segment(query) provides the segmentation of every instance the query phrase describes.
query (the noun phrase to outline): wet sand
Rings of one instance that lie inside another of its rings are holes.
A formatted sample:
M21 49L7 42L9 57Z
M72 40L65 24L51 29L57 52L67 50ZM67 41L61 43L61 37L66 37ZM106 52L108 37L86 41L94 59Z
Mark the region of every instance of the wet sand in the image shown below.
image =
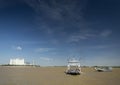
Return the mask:
M20 66L0 66L0 85L120 85L120 68L113 68L113 71L111 72L97 72L92 68L82 68L82 72L84 72L80 75L67 75L63 72L66 70L66 67L36 67Z

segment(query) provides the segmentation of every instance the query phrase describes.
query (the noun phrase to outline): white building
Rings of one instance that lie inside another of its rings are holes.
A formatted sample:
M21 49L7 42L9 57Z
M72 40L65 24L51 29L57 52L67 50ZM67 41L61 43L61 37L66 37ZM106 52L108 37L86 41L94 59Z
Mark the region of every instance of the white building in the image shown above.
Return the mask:
M15 59L10 59L10 63L8 64L13 65L25 65L25 63L24 59L21 59L17 58Z

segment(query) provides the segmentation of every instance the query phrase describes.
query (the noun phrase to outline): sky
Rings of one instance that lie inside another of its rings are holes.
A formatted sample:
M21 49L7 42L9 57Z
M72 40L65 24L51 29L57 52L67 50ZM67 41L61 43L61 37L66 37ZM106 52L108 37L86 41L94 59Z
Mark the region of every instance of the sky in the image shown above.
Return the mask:
M100 65L110 65L115 66L115 65L119 66L120 64L120 28L120 1L118 0L0 0L0 64L8 64L10 59L13 58L24 58L26 62L30 62L31 64L34 59L35 64L43 66L60 66L67 65L67 61L69 58L73 58L73 57L80 60L82 66L83 65L93 66Z

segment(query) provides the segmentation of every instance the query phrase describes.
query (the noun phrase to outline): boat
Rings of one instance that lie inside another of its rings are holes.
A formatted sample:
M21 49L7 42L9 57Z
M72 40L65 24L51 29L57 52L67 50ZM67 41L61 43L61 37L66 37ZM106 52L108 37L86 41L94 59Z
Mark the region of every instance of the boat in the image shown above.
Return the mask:
M99 72L111 72L112 71L112 67L95 67L95 70Z
M76 75L80 75L81 73L80 61L77 60L73 58L74 59L69 59L67 67L66 74Z

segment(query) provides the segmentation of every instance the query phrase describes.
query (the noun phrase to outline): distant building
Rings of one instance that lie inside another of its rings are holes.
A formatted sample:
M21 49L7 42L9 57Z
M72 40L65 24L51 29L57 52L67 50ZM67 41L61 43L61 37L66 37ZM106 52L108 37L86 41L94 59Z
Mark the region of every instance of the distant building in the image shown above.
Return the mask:
M14 59L10 59L10 63L8 64L13 65L26 65L24 59L21 59L18 58Z

